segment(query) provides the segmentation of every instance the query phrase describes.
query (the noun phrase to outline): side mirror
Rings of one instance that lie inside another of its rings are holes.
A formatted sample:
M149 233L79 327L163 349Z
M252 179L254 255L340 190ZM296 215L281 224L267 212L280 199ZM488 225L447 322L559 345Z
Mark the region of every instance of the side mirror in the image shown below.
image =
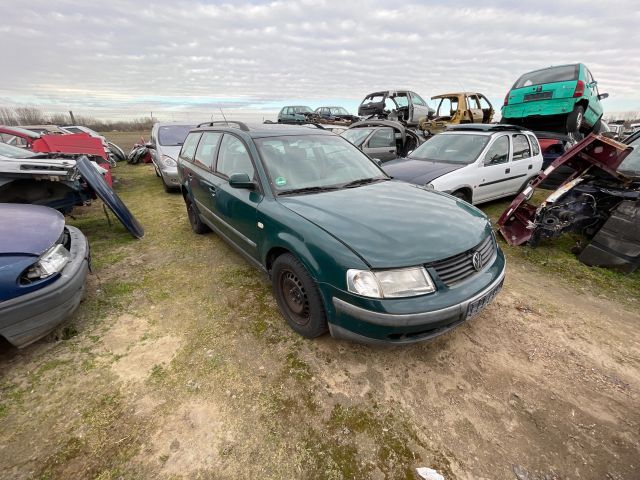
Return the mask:
M371 160L378 166L381 167L382 165L382 161L380 159L376 158L372 158Z
M598 95L598 99L601 100L605 99L609 97L609 94L607 93L603 93Z
M232 188L243 189L248 189L252 190L255 189L255 183L249 178L248 174L244 173L232 173L229 178L229 184Z
M155 150L155 145L153 144L153 143L149 142L145 143L145 145L146 148Z

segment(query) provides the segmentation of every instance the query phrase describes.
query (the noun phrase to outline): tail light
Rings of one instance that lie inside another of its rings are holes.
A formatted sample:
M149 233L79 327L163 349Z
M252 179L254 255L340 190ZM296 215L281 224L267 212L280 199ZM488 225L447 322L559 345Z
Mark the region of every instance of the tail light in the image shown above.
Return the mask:
M508 91L504 99L504 101L503 106L509 105L508 104L509 98L510 92L511 91Z
M583 81L582 80L578 80L574 92L573 97L581 97L584 93L585 85Z

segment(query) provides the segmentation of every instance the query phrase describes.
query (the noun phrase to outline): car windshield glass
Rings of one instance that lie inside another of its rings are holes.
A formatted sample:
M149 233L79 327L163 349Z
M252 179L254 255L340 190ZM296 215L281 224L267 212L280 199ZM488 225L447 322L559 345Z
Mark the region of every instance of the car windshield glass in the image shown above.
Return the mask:
M158 134L158 140L160 145L165 146L178 146L183 144L188 132L194 127L190 125L172 125L168 126L159 127Z
M527 73L520 77L516 82L513 88L521 88L527 86L566 81L577 80L578 76L578 65L568 65L539 70Z
M5 144L6 143L0 143L0 155L10 158L30 158L36 156L35 154L24 149Z
M310 107L304 106L300 106L298 107L294 107L295 114L296 113L313 113L313 112Z
M410 158L414 159L448 163L465 164L473 163L478 157L486 145L490 137L489 135L459 134L442 134L435 135L411 153Z
M330 111L332 115L348 115L348 113L345 109L341 107L336 107L338 108L330 108Z
M255 141L274 189L279 195L302 189L316 190L342 188L347 184L361 180L369 180L373 181L384 180L388 178L368 157L350 143L339 136L327 135L300 135L296 136L268 137L259 139Z
M390 97L394 101L398 108L404 107L408 106L408 98L406 93L402 93L404 94L399 94L395 96Z
M632 142L630 146L634 147L633 151L628 155L618 168L618 171L624 174L630 175L635 177L640 176L640 137Z
M356 146L360 146L367 137L374 129L372 128L352 128L354 129L349 129L341 133L340 135Z

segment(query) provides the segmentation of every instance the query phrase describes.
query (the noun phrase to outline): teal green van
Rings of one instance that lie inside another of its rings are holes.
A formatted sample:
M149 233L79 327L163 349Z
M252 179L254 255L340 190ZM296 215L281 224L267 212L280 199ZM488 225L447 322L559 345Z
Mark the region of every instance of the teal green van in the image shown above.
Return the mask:
M502 118L501 123L519 125L536 130L560 130L569 133L587 133L593 131L599 132L603 110L600 100L608 97L607 93L599 94L598 85L591 73L584 64L576 64L555 66L526 73L519 78L507 94L502 109Z

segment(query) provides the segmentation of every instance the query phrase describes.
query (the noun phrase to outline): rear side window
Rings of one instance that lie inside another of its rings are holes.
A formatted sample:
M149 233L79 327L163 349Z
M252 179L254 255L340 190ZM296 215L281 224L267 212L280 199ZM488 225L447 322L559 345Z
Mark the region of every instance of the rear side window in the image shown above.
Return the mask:
M220 145L216 170L219 173L227 177L235 173L246 173L249 177L253 179L255 175L255 171L249 153L241 140L234 136L229 134L225 134Z
M195 157L195 162L208 169L213 169L215 157L216 149L222 135L220 132L204 132L196 150Z
M509 140L507 135L503 135L495 140L493 144L490 147L485 156L484 163L486 165L495 165L508 162L509 156Z
M578 65L570 65L566 66L562 66L549 68L526 73L517 80L513 88L520 88L535 85L557 82L569 81L578 79Z
M531 154L529 143L526 136L522 134L513 135L513 160L518 160L532 157Z
M182 147L180 154L181 159L189 161L193 161L197 145L201 135L201 132L195 132L189 134L186 139Z
M532 136L528 136L529 139L532 147L533 152L533 156L535 156L539 154L540 152L539 144L536 138Z

